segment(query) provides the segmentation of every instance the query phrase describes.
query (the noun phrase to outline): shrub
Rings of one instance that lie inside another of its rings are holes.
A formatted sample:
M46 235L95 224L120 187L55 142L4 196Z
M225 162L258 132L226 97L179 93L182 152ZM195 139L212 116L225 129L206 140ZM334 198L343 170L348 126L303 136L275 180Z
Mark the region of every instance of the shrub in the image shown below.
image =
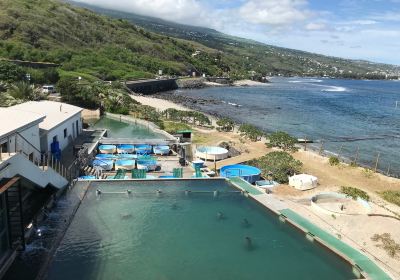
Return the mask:
M262 173L264 177L271 175L273 179L280 183L288 183L288 177L300 172L302 167L302 162L299 161L293 158L293 156L286 152L280 151L274 151L260 158L253 160L249 161L248 164L253 165L261 169Z
M368 194L364 191L360 189L352 187L342 186L340 190L341 193L343 193L352 198L355 200L359 197L367 201L369 201L370 198Z
M173 134L180 130L190 130L191 128L189 125L182 123L177 122L165 121L164 124L165 129L163 129L169 133Z
M336 156L330 156L329 159L329 164L332 166L336 166L340 164L339 158Z
M398 205L396 206L400 206L400 191L394 191L389 190L379 193L382 198L389 202Z
M381 248L386 251L389 256L393 258L400 254L400 244L396 243L394 239L392 239L390 234L388 233L385 233L381 234L374 234L371 238L371 240L377 242L381 241L381 244L375 245L380 248Z
M254 142L257 141L261 140L261 137L265 135L265 133L253 125L249 124L242 124L239 128L240 135L249 139Z
M273 133L269 136L269 140L270 142L266 145L269 147L277 147L282 149L285 151L295 152L299 149L296 147L295 146L297 142L297 139L291 136L287 133L285 132L279 131Z
M11 82L19 81L25 78L25 72L23 68L13 63L1 60L0 61L0 81Z
M222 131L228 132L233 130L234 128L234 121L228 118L220 118L216 123L218 126L217 130Z

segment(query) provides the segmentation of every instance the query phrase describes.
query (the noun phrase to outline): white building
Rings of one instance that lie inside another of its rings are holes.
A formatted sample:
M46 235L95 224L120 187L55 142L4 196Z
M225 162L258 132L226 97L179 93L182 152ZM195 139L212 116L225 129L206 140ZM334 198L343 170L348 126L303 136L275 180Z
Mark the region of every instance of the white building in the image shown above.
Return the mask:
M17 110L12 108L0 108L0 161L12 153L18 152L22 152L32 160L40 158L40 143L39 124L47 117L42 113L37 113Z
M64 103L49 101L32 101L10 107L12 109L24 113L40 114L45 116L44 120L39 123L40 135L40 148L41 152L47 152L51 151L51 143L58 141L60 149L62 150L80 134L82 130L82 124L81 113L83 109L79 107Z

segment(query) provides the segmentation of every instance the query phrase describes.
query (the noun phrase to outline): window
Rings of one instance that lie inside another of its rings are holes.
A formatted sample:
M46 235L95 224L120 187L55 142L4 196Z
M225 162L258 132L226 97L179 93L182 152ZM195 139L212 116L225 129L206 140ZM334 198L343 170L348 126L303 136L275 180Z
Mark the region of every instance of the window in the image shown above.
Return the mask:
M68 137L67 136L67 128L65 128L64 131L64 138Z

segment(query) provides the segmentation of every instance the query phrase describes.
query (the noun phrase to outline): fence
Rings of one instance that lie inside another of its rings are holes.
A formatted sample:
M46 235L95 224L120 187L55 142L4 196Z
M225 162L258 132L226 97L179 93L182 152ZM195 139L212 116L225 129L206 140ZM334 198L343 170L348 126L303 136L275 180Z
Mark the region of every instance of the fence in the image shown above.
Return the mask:
M354 166L358 166L366 168L374 172L377 172L395 178L400 178L400 164L393 160L388 153L385 153L377 149L374 151L364 149L359 145L351 145L349 144L322 140L316 143L303 143L298 146L305 150L311 150L323 156L330 157L337 157L340 162L346 163Z

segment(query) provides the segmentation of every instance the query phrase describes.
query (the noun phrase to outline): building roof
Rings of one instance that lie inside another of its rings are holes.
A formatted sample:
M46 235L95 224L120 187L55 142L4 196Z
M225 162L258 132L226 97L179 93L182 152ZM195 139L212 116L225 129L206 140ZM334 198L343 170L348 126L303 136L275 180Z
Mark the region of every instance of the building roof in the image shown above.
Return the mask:
M12 134L17 131L21 131L34 125L38 124L44 120L46 116L42 113L39 113L24 111L13 109L13 106L8 108L0 108L0 137L3 137Z
M83 109L79 107L64 103L52 101L31 101L10 107L15 110L19 110L20 111L40 114L44 114L46 117L43 122L39 123L39 128L47 131L52 129L56 127L69 119L82 111Z

